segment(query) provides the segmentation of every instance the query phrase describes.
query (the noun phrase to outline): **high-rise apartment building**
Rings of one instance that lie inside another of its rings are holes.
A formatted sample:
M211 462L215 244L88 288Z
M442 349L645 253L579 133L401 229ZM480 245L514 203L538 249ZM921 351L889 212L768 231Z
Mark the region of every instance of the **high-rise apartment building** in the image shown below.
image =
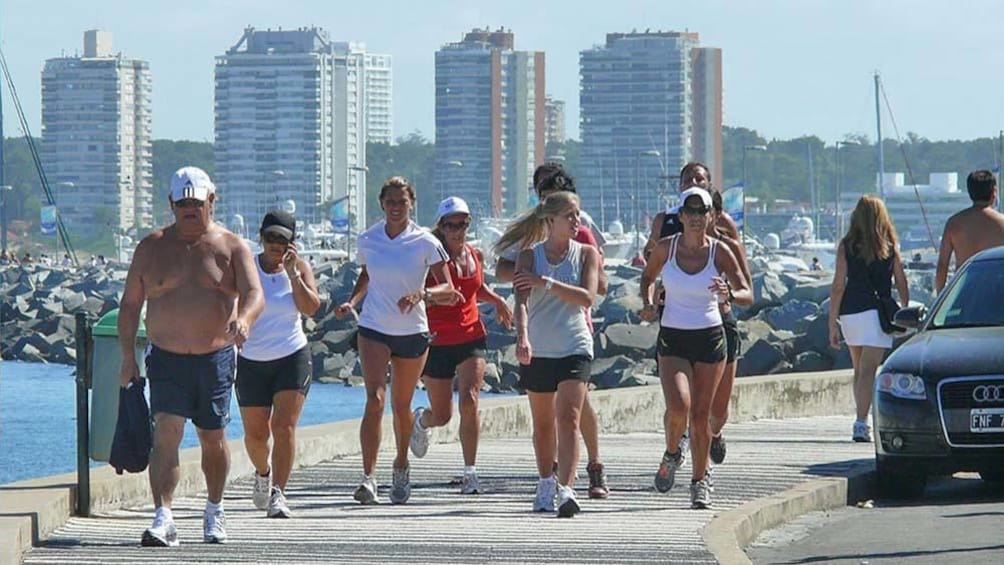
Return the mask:
M566 142L565 111L565 102L551 97L547 96L545 101L546 143L556 142L562 143Z
M46 61L42 73L42 158L58 209L71 236L90 237L100 232L121 233L131 229L144 230L153 227L151 111L151 77L148 63L112 52L112 33L96 30L84 32L84 50L81 56L52 58Z
M331 42L326 31L316 28L259 31L248 27L238 42L216 61L215 118L215 144L216 180L223 220L231 223L238 213L248 226L254 226L266 211L293 201L298 219L307 222L322 222L327 216L326 205L347 196L354 229L364 228L366 209L366 137L365 54L356 44Z
M544 159L546 129L545 116L545 61L544 52L515 51L513 33L503 30L493 31L476 29L465 34L460 42L447 44L436 52L436 168L434 182L438 189L436 197L459 196L468 201L477 215L507 216L526 209L534 167Z
M393 144L393 115L392 98L393 76L391 55L366 53L364 59L366 103L366 118L367 142Z
M614 219L625 220L625 228L647 230L646 220L674 200L677 172L687 161L698 160L707 164L716 183L721 177L722 76L720 48L700 48L698 34L689 32L652 32L608 33L605 44L580 52L580 126L583 144L578 183L584 208L592 213L604 227Z

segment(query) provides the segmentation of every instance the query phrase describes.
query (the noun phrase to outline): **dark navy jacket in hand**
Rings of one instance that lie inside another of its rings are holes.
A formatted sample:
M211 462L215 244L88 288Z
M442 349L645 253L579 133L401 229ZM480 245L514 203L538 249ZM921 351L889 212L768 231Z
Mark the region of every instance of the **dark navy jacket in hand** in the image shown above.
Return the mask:
M117 475L125 471L136 473L144 471L148 467L152 445L152 427L149 408L144 393L146 379L137 379L129 387L120 389L119 412L109 462L116 470Z

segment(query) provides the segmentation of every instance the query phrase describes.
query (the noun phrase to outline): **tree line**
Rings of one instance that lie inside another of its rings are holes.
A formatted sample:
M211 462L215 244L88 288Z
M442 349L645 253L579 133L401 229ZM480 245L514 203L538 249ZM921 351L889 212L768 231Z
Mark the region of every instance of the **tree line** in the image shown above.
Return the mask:
M812 135L791 139L767 139L753 129L725 126L723 130L724 179L715 179L716 185L728 187L741 182L744 146L766 146L766 151L746 150L747 194L769 201L781 199L810 202L809 154L811 147L813 181L823 204L833 201L838 171L835 145ZM926 184L930 172L958 172L962 190L966 174L975 169L995 169L1000 153L996 138L933 141L909 132L902 144L888 138L882 143L886 172L908 172L907 165L918 183ZM417 132L398 138L395 144L372 143L367 146L369 223L378 217L377 195L384 178L397 174L411 178L418 190L418 214L420 223L431 223L437 204L433 189L435 151L433 143ZM13 190L3 192L12 239L37 237L39 211L45 199L24 138L4 139L5 181ZM214 171L212 143L180 140L153 140L154 216L158 223L169 220L166 197L171 173L182 165L200 166L212 175ZM876 145L865 135L847 137L840 149L839 181L845 192L864 192L874 189L878 164ZM563 143L551 143L547 149L547 155L564 155L566 166L574 175L579 168L581 142L570 139Z

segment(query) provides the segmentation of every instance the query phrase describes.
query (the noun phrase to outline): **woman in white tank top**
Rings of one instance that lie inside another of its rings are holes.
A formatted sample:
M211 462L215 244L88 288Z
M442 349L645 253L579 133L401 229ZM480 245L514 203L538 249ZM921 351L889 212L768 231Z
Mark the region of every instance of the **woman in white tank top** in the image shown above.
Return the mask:
M644 307L640 315L644 321L655 321L658 313L651 294L656 276L661 276L666 295L657 348L659 356L658 366L667 408L665 418L666 450L655 478L656 489L665 493L673 486L676 471L683 464L683 455L679 447L689 416L691 433L690 445L693 461L691 488L692 508L709 508L711 484L707 474L711 435L709 419L711 404L725 365L725 339L718 302L731 300L742 305L752 304L752 293L731 250L706 234L711 218L712 201L710 193L703 188L693 187L682 192L680 214L684 228L684 233L659 240L643 273L640 286Z
M264 215L260 230L263 250L255 259L265 298L265 308L250 329L249 336L239 352L235 387L245 432L244 442L250 459L255 468L252 502L270 518L287 518L291 516L284 493L292 468L295 451L295 429L312 379L312 364L307 339L301 324L302 315L313 316L321 305L310 264L299 257L294 243L296 226L294 217L285 211L275 210ZM273 444L270 454L269 441L271 437Z
M573 485L579 454L579 424L589 376L593 349L592 337L585 313L591 307L596 295L599 277L600 255L595 248L572 241L580 225L579 197L570 192L557 192L549 196L513 224L499 240L502 245L517 243L522 250L527 241L540 241L546 231L546 239L532 248L523 250L517 260L513 282L516 293L515 323L517 331L516 355L519 362L521 387L527 390L534 426L533 440L539 478L533 510L538 512L557 511L558 517L570 517L580 512ZM558 474L554 477L553 464L557 445Z

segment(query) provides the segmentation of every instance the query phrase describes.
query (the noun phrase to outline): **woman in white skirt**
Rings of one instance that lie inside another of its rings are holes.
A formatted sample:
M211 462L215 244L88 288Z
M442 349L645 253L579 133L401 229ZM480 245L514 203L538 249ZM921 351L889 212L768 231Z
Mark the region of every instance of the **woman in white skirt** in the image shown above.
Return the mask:
M838 246L835 272L831 289L829 315L829 338L831 347L839 349L841 331L848 346L854 370L854 394L856 406L856 420L853 426L852 439L858 442L870 442L871 438L867 420L871 405L876 372L886 352L892 345L893 337L884 332L879 317L879 298L891 299L893 277L903 308L909 304L909 288L899 253L896 231L882 200L875 196L865 195L858 202L852 214L849 230Z

